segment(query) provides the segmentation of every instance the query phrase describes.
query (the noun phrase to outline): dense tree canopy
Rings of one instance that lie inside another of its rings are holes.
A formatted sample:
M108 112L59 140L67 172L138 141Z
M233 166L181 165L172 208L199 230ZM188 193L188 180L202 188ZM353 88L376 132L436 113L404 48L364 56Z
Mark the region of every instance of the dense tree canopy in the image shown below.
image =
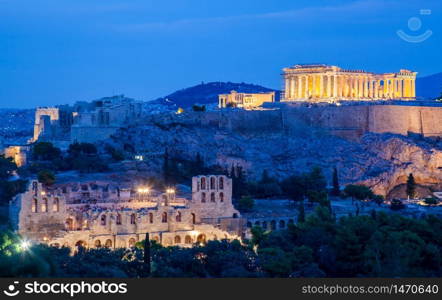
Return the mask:
M285 230L267 232L259 227L252 228L253 239L242 244L238 241L210 241L204 246L196 245L191 248L163 247L153 242L150 251L152 264L151 277L361 277L442 277L442 241L440 233L442 229L442 220L434 215L421 218L408 218L395 214L377 213L370 216L349 216L334 220L326 207L319 206L316 212L306 217L305 222L295 225L291 225ZM143 257L143 242L137 243L137 248L110 250L105 248L81 250L71 257L67 248L53 248L41 245L34 245L27 251L20 250L20 237L9 232L3 232L0 236L0 276L67 277L141 277L146 276Z

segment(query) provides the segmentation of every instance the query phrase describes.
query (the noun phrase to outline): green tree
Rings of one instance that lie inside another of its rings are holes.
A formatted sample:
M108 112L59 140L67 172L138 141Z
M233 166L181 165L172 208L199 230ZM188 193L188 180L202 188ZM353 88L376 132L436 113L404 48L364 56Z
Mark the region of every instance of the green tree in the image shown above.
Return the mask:
M5 158L5 156L4 155L0 155L0 180L4 180L9 178L17 169L17 165L14 163L12 158Z
M51 161L55 159L60 158L61 154L61 150L58 148L53 146L53 144L49 142L37 142L32 146L32 150L33 158L37 160L40 160Z
M304 200L300 200L302 201L299 201L298 208L298 222L301 223L305 222L305 211Z
M296 201L300 201L313 196L317 195L316 192L321 193L326 191L327 182L322 172L321 168L315 166L309 173L305 173L298 175L293 175L285 179L282 184L284 191L292 200Z
M370 188L367 187L363 185L358 185L350 184L345 187L344 191L345 195L346 195L352 198L352 203L355 199L357 200L361 200L372 199L374 195Z
M341 192L340 191L340 186L339 181L338 172L336 167L334 167L333 172L332 181L333 187L331 193L334 196L340 196Z
M144 250L143 255L144 253L143 259L145 267L146 275L148 278L151 274L151 251L149 233L146 233L144 244Z
M282 191L278 181L276 179L269 175L268 171L265 169L262 174L261 179L257 182L255 182L249 183L249 185L251 192L255 197L260 198L267 198L274 197L280 195L281 195Z
M243 196L239 199L238 204L238 210L242 212L250 212L253 210L254 204L254 199L250 196Z
M408 197L412 199L414 199L416 196L416 183L412 173L410 173L407 179L406 188L406 192Z
M43 170L39 172L37 176L39 182L45 185L49 186L53 184L54 184L56 179L54 174L51 171L47 170Z
M239 199L243 196L247 196L249 195L249 191L248 186L247 177L242 167L243 166L238 165L236 167L232 166L232 168L230 176L232 179L232 195L235 200Z

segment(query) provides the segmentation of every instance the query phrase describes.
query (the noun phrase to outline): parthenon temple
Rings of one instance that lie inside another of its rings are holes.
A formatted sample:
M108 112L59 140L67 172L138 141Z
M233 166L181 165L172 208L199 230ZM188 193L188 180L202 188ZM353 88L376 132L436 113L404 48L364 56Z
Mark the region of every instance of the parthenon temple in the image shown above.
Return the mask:
M378 74L357 70L344 70L339 67L320 64L309 64L307 65L297 65L283 69L283 75L285 82L283 101L308 101L333 102L343 100L415 100L415 86L416 72L403 69L396 73L390 73Z

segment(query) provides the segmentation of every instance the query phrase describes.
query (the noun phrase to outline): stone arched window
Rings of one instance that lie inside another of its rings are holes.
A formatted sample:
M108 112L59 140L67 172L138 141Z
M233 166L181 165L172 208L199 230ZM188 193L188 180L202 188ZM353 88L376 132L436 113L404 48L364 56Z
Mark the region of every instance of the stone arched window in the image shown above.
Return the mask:
M267 222L265 221L262 222L262 227L263 229L267 229Z
M271 230L276 230L276 222L277 221L273 220L270 222L270 226Z
M279 223L279 227L280 229L284 229L286 224L285 225L285 221L284 220L280 220Z
M77 248L85 248L87 247L87 243L85 241L81 240L80 240L76 242L75 245Z
M221 176L219 179L219 189L223 189L224 187L224 177Z
M203 177L201 179L201 188L202 190L206 189L206 179L207 178Z
M101 246L101 241L100 240L96 240L94 243L94 244L96 248L100 248Z
M101 217L101 225L104 226L106 225L106 215L103 214Z
M180 244L181 242L181 237L177 235L176 237L175 235L174 242L176 244Z
M184 240L185 244L192 244L192 240L191 236L187 235L185 237L185 242Z
M210 189L216 189L215 178L216 177L211 177L210 180Z
M130 217L130 224L135 224L136 222L136 215L135 214L131 214Z
M224 202L224 193L222 192L219 193L220 202Z
M192 224L196 224L196 217L195 213L191 213Z
M213 191L210 196L210 200L211 202L215 202L215 194Z
M167 223L167 214L168 213L164 212L162 214L162 223Z
M120 214L118 213L116 217L116 223L117 225L121 225L122 223L122 219Z
M176 216L176 222L181 222L182 220L182 216L181 212L178 212Z
M66 226L67 230L71 230L70 231L74 230L74 222L73 218L68 218L66 221Z
M206 242L206 238L205 234L201 234L197 236L197 242L200 244L205 244Z
M110 248L112 247L112 240L111 239L107 239L105 243L105 247Z
M232 217L234 218L238 218L238 214L237 213L233 213Z
M131 248L135 247L136 241L134 238L130 238L128 242L129 249L130 248Z
M43 198L43 200L41 206L41 212L48 212L48 200L47 198Z
M206 194L207 193L203 192L201 194L201 202L204 203L206 202Z
M32 207L31 209L33 213L37 213L38 211L38 202L37 198L34 198L32 203Z
M52 211L55 212L59 212L59 199L57 198L55 198L53 202Z
M154 220L153 215L153 213L149 213L148 217L149 219L149 223L152 224L153 224Z

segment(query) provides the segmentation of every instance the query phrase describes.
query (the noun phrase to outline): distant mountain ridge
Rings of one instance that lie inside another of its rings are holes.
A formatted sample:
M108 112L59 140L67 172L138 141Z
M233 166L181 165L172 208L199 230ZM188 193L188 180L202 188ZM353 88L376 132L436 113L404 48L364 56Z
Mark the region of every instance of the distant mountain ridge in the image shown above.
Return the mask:
M243 83L221 82L210 82L208 83L203 83L188 88L182 89L164 97L154 100L156 103L168 105L175 105L181 107L189 107L195 104L211 104L218 103L218 95L221 94L229 93L233 90L242 93L258 93L276 91L276 100L279 101L280 91L253 84Z
M416 95L418 98L429 99L433 99L440 96L442 92L442 72L423 77L418 77L416 80Z

